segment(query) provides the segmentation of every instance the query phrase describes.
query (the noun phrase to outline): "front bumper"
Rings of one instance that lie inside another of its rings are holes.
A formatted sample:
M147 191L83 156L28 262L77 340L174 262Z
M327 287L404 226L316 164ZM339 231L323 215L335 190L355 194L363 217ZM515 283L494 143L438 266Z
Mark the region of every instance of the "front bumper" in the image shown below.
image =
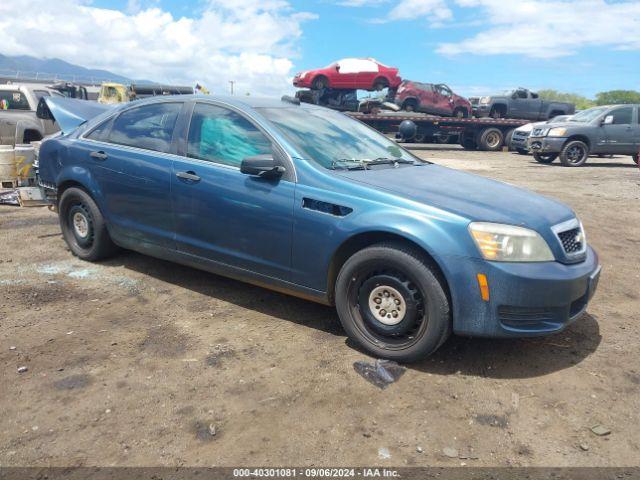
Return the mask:
M539 153L559 153L561 150L567 138L561 137L529 137L528 143L528 147L532 152Z
M509 146L512 150L519 149L528 150L529 148L528 141L529 135L525 134L519 135L515 131L511 138Z
M453 331L461 335L491 337L520 337L546 335L560 331L582 315L596 290L600 273L600 268L597 253L589 246L584 262L568 265L557 262L523 263L492 262L468 257L448 257L445 261L445 272L450 280L453 312ZM486 275L489 287L489 301L482 300L476 276L479 272Z

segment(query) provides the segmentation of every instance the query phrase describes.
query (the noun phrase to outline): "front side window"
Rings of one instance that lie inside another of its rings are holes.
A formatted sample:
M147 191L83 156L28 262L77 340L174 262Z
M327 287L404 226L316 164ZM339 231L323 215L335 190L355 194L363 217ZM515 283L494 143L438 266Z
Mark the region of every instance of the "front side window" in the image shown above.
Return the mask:
M23 93L19 91L14 91L6 90L4 91L0 91L0 110L30 110L30 107L27 98Z
M181 108L181 103L156 103L126 110L115 119L107 140L107 142L166 153L170 150L171 141L175 124Z
M244 158L257 155L272 153L271 142L260 130L244 117L229 109L209 104L197 103L194 109L189 128L187 153L188 157L239 167Z
M363 124L341 113L324 108L309 108L297 106L274 108L260 108L256 109L272 123L305 155L305 159L312 160L329 169L341 168L348 165L383 159L387 160L420 164L425 163L386 137Z
M612 111L610 115L613 115L613 124L619 124L628 125L632 123L633 111L633 107L626 107L620 108Z

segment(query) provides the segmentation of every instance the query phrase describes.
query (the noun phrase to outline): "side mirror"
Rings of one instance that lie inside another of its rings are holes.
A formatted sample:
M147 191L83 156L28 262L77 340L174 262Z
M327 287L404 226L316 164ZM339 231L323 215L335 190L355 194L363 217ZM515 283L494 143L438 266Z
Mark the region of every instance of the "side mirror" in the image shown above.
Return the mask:
M247 157L242 160L240 168L241 173L249 175L258 176L264 178L276 178L281 176L286 171L284 167L276 164L276 162L272 154L263 154L250 157Z
M606 115L602 121L603 126L604 125L609 125L614 123L614 116L612 115Z

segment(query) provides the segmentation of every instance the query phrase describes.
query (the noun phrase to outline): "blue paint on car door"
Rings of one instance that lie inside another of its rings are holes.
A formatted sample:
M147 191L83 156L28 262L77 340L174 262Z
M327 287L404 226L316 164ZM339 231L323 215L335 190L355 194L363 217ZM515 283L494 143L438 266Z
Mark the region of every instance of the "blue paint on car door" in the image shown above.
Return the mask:
M171 186L177 247L179 251L284 280L290 278L290 269L295 183L284 179L268 179L242 174L239 169L242 158L271 152L271 141L249 120L233 110L211 104L197 103L191 119L184 159L173 159Z
M137 241L175 248L170 192L171 178L171 150L173 130L182 105L177 102L167 102L127 109L103 128L98 127L87 135L87 139L81 142L82 156L95 172L95 176L103 194L103 208L115 236L133 237Z

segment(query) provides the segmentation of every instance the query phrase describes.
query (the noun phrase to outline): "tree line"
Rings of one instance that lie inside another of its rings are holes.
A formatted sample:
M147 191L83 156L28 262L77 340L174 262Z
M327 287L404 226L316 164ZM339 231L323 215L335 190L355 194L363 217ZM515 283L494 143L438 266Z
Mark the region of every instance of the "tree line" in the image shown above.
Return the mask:
M551 89L546 89L538 91L539 97L547 100L567 102L575 104L578 111L600 105L623 104L640 104L640 92L632 90L614 90L597 93L594 100L578 94L561 92Z

